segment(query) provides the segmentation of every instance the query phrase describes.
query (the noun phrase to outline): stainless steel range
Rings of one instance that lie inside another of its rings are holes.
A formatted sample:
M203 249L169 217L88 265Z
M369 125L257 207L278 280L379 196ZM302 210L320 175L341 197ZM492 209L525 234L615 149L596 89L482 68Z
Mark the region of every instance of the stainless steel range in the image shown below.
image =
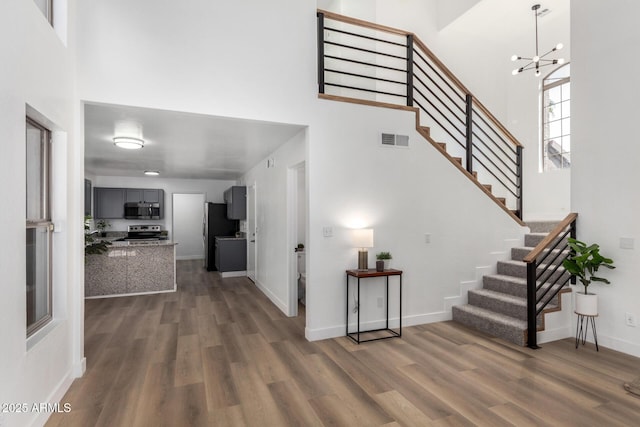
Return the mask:
M161 226L157 225L129 225L128 228L128 233L126 237L121 240L126 241L130 241L143 242L154 241L167 240L167 236L162 234Z

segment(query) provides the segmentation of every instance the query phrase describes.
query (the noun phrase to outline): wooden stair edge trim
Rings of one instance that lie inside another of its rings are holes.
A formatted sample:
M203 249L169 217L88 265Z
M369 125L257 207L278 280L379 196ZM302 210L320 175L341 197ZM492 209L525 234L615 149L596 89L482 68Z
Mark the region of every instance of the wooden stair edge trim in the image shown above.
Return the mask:
M546 314L562 311L562 298L558 298L558 303L556 307L550 308L545 308L541 313L541 324L536 330L537 332L541 332L546 330L545 322ZM567 293L571 293L572 292L571 288L563 288L558 292L557 296Z
M317 98L321 99L349 103L368 106L379 107L412 112L418 114L418 107L413 107L405 106L397 104L388 103L376 101L363 100L355 98L319 93Z
M526 224L519 218L504 204L495 196L493 195L491 191L487 190L482 183L481 183L469 172L449 154L439 146L439 144L423 131L422 132L418 122L417 131L421 135L435 148L441 153L482 191L492 200L505 212L521 226L526 226Z
M523 262L528 263L534 262L537 258L554 240L558 238L560 234L564 231L564 229L577 219L579 213L570 213L549 233L547 235L532 251L523 258Z

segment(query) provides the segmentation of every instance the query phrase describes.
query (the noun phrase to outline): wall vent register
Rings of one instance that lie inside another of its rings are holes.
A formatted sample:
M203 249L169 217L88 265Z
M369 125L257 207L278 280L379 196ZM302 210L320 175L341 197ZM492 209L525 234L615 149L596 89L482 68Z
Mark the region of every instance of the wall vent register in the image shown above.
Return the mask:
M391 146L407 148L409 147L409 136L405 135L401 135L386 133L382 133L381 138L381 145L386 146Z

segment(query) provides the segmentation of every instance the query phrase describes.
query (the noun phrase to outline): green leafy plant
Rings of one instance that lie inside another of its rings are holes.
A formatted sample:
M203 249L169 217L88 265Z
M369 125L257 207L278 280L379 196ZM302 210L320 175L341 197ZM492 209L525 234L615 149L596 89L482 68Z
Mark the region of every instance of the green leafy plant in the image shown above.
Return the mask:
M583 285L586 295L588 286L594 281L603 283L610 284L609 280L594 275L601 266L610 269L614 269L613 260L602 256L599 252L599 245L595 244L589 245L581 241L569 237L568 244L572 251L571 255L563 261L564 268L571 274L577 276Z
M107 221L103 219L96 221L95 225L96 227L103 236L104 237L105 230L111 226L111 224Z
M85 216L84 226L85 240L85 255L105 253L108 249L110 243L106 241L97 241L94 237L90 230L90 220L93 218L90 216Z
M392 259L392 256L390 252L381 252L377 254L376 255L376 259L381 260L388 260Z

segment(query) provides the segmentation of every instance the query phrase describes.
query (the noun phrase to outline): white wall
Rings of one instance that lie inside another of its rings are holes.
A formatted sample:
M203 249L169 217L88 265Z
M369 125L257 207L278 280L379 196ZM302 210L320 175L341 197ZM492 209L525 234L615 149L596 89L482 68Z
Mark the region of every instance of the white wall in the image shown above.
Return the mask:
M273 160L273 167L267 167L266 159L260 162L242 177L240 181L245 186L256 185L256 226L258 230L257 239L256 285L284 312L288 313L290 309L288 295L289 269L293 251L289 227L290 221L288 210L287 178L289 169L305 160L307 131L303 130L273 153L267 157Z
M571 14L573 55L572 68L572 139L577 142L572 146L572 185L571 208L578 213L578 237L592 243L600 243L602 253L614 259L618 269L601 273L612 281L612 286L592 285L589 290L599 295L598 339L601 344L640 357L640 328L626 326L624 314L628 312L640 317L640 287L638 281L640 274L640 223L638 216L640 205L640 194L637 187L640 177L637 161L640 157L640 145L637 140L637 77L640 72L640 60L637 55L630 55L628 48L640 44L640 32L637 28L637 17L640 13L640 4L632 0L616 0L611 2L585 1L573 1ZM635 249L620 249L620 237L634 238Z
M230 187L236 184L236 181L230 180L208 180L186 179L173 179L150 177L128 177L106 176L96 176L93 182L93 187L142 188L154 188L163 189L165 193L165 215L163 220L108 220L111 225L106 231L127 231L127 225L144 224L157 224L169 231L169 238L172 239L173 203L172 193L204 193L207 202L224 203L223 192Z
M3 64L0 70L0 142L2 149L0 160L0 179L3 183L2 199L11 203L0 210L0 220L3 225L5 244L0 249L0 270L2 274L2 297L0 301L0 379L0 402L46 403L58 401L74 377L80 375L84 368L81 331L83 319L81 311L83 296L80 284L83 270L82 245L82 199L83 175L73 166L83 150L75 140L75 68L73 52L74 33L70 30L67 49L32 1L6 0L0 4L0 49ZM53 130L53 190L55 198L52 216L59 227L54 236L55 251L53 265L54 322L26 342L26 311L25 204L25 119L27 104L38 113L37 118ZM25 413L0 413L0 423L4 426L42 425L48 414ZM74 2L69 0L68 4L72 18Z
M81 99L91 101L260 120L295 123L302 123L317 92L315 61L316 51L315 0L230 1L192 0L188 2L159 2L155 0L138 0L134 3L128 0L84 0L78 4L79 13L78 30L82 36L78 40L78 91Z

